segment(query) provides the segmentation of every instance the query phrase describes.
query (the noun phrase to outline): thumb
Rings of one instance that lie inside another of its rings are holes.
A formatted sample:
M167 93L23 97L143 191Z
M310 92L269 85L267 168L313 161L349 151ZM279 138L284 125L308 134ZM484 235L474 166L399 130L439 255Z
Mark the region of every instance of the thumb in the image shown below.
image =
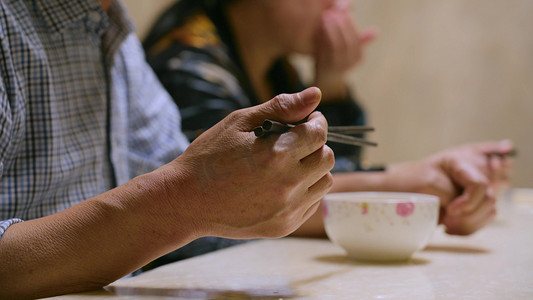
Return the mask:
M282 94L278 95L269 101L262 104L247 109L246 114L246 123L250 126L250 130L257 126L261 125L265 119L269 119L287 123L292 123L300 121L313 112L320 102L321 98L321 90L315 87L311 87L301 92L293 94Z

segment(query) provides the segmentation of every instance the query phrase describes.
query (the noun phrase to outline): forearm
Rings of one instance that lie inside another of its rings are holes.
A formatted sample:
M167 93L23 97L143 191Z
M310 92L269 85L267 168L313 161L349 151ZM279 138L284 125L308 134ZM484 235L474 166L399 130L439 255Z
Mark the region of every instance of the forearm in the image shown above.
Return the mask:
M383 191L392 189L391 176L390 172L388 171L362 172L358 172L340 173L334 174L334 183L329 193L364 191Z
M439 196L445 196L442 191L452 192L453 188L448 186L448 181L436 165L434 157L429 157L423 160L393 164L389 164L384 171L361 172L339 173L334 175L334 184L330 192L372 191L386 191L436 194Z
M180 216L165 208L165 196L156 191L161 190L159 170L152 173L138 177L126 184L54 215L12 225L5 233L0 242L0 298L33 298L94 289L99 288L133 271L159 256L194 239L185 221L180 225Z

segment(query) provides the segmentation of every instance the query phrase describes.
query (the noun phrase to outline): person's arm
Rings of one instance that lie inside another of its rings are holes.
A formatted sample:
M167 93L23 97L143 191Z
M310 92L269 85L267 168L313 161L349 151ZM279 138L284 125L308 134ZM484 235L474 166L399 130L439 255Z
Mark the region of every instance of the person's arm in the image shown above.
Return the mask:
M513 150L512 142L504 141L502 142L490 142L474 144L445 150L418 161L389 165L385 171L375 172L362 172L338 173L333 175L334 183L330 193L341 192L368 191L389 191L427 193L439 196L441 204L440 223L444 225L448 234L463 235L472 234L493 220L495 213L495 197L497 193L496 188L508 185L511 166L511 160L505 156ZM311 237L325 237L322 211L318 210L313 216L296 231L292 235Z
M295 230L317 209L320 200L331 187L332 179L329 171L333 165L333 153L325 144L327 122L320 113L312 113L308 121L278 136L258 140L252 132L254 127L260 125L263 119L273 118L292 123L310 114L319 102L319 90L315 88L293 95L282 95L262 105L235 112L201 136L177 159L150 173L137 177L123 185L54 215L11 225L0 239L0 298L36 298L99 288L125 275L157 257L177 248L198 237L215 235L232 238L282 237Z
M0 67L0 124L2 124L0 127L0 181L4 175L4 170L8 168L7 162L12 161L18 149L12 145L17 145L13 141L14 137L20 135L23 127L15 118L13 113L12 102L15 106L19 105L17 95L13 100L13 95L8 95L5 85L14 85L3 73ZM6 229L13 224L24 221L19 218L10 218L5 220L0 219L0 238ZM5 209L5 205L9 205L6 203L0 203L0 209ZM5 28L0 27L0 32ZM5 79L7 82L3 83Z
M183 211L175 210L170 213L169 200L160 181L162 169L137 178L127 184L54 215L11 225L0 239L0 279L0 298L30 298L56 295L99 288L129 273L158 256L195 238L196 231L193 223L182 215ZM150 199L158 199L157 205L151 203ZM186 196L175 194L178 199Z

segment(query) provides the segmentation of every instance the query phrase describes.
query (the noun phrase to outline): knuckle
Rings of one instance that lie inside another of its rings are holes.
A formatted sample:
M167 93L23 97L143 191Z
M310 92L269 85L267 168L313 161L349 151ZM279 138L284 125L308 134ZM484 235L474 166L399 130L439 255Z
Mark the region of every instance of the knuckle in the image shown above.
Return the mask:
M316 122L311 122L309 128L309 135L314 137L313 141L317 143L318 144L325 144L327 140L327 129Z
M226 116L231 120L233 121L236 120L240 119L243 115L243 111L241 110L235 110L228 114L230 115Z
M325 176L325 183L327 190L331 189L331 188L333 185L333 176L329 171Z
M275 110L285 115L289 115L290 113L290 108L288 105L291 96L288 94L279 94L274 97L272 101L272 105L273 105Z
M497 210L496 207L493 207L489 212L489 221L490 221L494 220L497 214Z
M231 123L232 124L238 124L244 119L245 115L242 110L235 110L237 111L233 111L226 116L225 119L226 123L224 124L228 124L229 127Z
M490 187L489 187L485 189L485 194L486 200L484 201L488 203L491 205L496 205L497 199L496 195L495 194Z
M324 146L323 148L325 159L324 159L327 163L330 170L333 169L333 168L335 164L335 158L333 150L329 147L328 146Z
M227 115L228 120L229 119L234 120L238 118L242 113L240 110L235 110L231 112Z

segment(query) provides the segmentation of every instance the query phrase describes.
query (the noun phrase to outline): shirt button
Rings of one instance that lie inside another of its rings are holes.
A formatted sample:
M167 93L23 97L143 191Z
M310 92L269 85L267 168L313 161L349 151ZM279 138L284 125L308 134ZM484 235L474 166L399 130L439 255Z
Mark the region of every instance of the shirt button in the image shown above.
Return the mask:
M100 13L96 11L91 11L89 14L89 19L94 22L97 23L101 21L102 17Z

